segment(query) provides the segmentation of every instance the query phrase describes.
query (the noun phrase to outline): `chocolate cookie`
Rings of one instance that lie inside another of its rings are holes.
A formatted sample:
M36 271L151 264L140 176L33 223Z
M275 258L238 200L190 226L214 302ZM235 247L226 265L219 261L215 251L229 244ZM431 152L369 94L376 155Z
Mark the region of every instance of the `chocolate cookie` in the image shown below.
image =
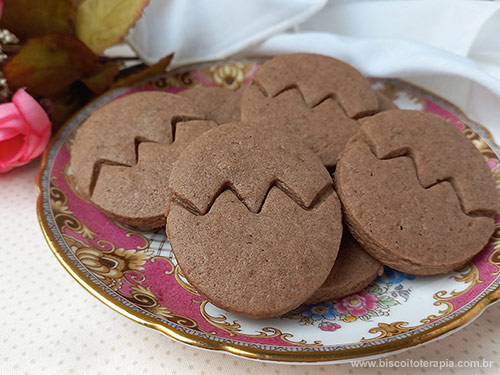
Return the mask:
M218 124L223 124L240 120L240 103L243 89L236 90L236 91L220 87L209 87L200 86L181 92L179 95L183 96L189 99L193 105L193 106L206 115L206 119L214 121Z
M325 166L330 167L335 166L339 154L345 145L360 127L357 122L347 117L344 111L334 99L328 98L313 108L308 107L304 101L301 94L295 89L286 90L275 97L266 97L255 84L246 88L242 101L242 121L255 123L261 126L270 126L280 128L304 142L320 159Z
M114 219L125 224L149 228L165 225L164 213L167 202L166 188L171 168L179 153L196 137L217 124L206 121L188 121L195 119L203 119L204 115L191 106L188 99L176 95L157 92L142 92L116 99L97 110L83 123L76 136L71 151L71 166L80 192L105 213Z
M383 263L401 271L418 274L438 274L447 272L465 263L485 246L494 230L494 216L498 209L498 196L491 172L480 152L456 129L439 116L420 112L395 110L383 112L362 120L360 130L343 151L337 165L335 183L342 202L345 218L352 234L369 253Z
M309 54L293 54L276 57L263 64L254 76L252 85L245 90L242 98L241 117L243 122L254 122L261 125L278 127L297 137L319 156L325 166L330 167L335 166L338 155L349 140L359 128L358 123L352 119L377 112L380 106L377 96L366 79L356 70L348 65L335 59L324 56Z
M263 64L253 77L253 82L259 86L268 97L273 97L290 88L296 88L301 94L306 104L312 108L319 104L329 97L334 98L343 109L349 118L359 118L376 113L379 107L376 95L372 89L368 80L355 69L349 65L336 59L322 55L302 53L294 53L275 57Z
M379 91L376 91L377 98L378 104L378 112L381 112L394 109L398 109L398 108L393 102L393 101Z
M212 303L226 310L253 318L278 316L300 305L324 283L335 261L342 233L340 203L332 186L331 178L319 159L301 143L274 128L258 127L240 123L231 123L210 130L191 143L179 157L170 176L169 189L170 201L167 212L167 234L179 265L189 282Z
M352 237L348 231L344 229L342 240L336 261L328 277L325 282L304 304L312 304L341 298L361 290L367 286L374 280L376 276L382 274L384 268L382 264L366 252Z

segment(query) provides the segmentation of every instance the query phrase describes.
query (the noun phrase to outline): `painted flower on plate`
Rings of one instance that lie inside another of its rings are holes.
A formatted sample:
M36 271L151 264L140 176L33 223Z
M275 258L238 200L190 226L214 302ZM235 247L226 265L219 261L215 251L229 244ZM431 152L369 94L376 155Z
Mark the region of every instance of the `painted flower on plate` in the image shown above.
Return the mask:
M226 64L215 66L210 69L212 76L213 81L219 86L226 87L232 89L236 89L240 87L243 82L245 78L245 64L241 63Z
M114 249L110 252L104 252L98 249L86 247L76 249L75 253L79 260L98 278L106 285L114 289L118 288L122 284L118 281L127 271L138 271L143 270L144 265L151 254L150 252L140 252L133 249L127 250L122 248Z
M342 326L337 323L326 323L328 324L323 324L319 325L319 328L323 331L327 331L332 332L337 330L341 328L341 327Z
M380 276L377 279L385 283L399 284L405 280L411 280L416 279L414 275L398 271L386 266L384 269L384 273Z
M307 317L311 317L314 320L329 319L333 319L336 313L336 311L333 306L333 303L329 302L323 302L313 305L305 306L302 314Z
M359 317L365 315L370 311L377 309L377 296L373 294L367 293L365 291L361 291L361 292L345 297L339 301L334 304L334 309L343 314L351 314L352 316Z

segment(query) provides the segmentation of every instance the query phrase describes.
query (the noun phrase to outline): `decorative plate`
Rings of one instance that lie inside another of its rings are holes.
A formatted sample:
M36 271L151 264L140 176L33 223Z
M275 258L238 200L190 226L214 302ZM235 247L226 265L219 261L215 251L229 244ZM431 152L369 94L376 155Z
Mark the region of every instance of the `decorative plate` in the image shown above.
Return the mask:
M315 362L335 362L376 356L409 348L439 337L464 325L480 314L483 309L500 298L500 215L496 220L496 230L490 242L482 251L463 267L446 275L418 277L389 269L364 290L342 299L299 308L275 319L259 320L247 319L219 309L206 300L187 282L178 266L163 228L156 231L140 231L112 221L79 196L70 167L70 150L75 130L91 112L117 97L144 90L162 90L175 93L197 85L213 86L218 85L235 89L248 83L262 61L248 60L205 63L179 69L134 86L111 91L93 102L72 118L56 136L44 157L44 163L38 177L38 217L45 236L53 252L68 272L85 288L108 306L137 322L157 330L178 341L207 349L219 350L254 359L300 363ZM432 112L445 118L468 137L485 157L500 187L499 150L486 130L468 119L459 109L432 94L405 82L392 79L373 79L373 87L383 92L401 108Z

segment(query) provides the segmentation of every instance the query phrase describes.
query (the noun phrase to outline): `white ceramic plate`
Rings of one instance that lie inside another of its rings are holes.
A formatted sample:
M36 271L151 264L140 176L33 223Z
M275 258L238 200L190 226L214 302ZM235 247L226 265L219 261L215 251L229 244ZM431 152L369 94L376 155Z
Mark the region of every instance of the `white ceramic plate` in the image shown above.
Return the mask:
M115 223L78 196L69 162L71 144L76 129L90 113L116 97L144 90L164 90L175 93L197 85L218 85L236 89L248 83L260 64L255 61L234 61L201 64L177 70L132 87L120 88L105 95L82 110L59 132L46 154L38 182L39 193L38 214L42 229L53 252L67 270L86 289L113 309L140 323L153 328L176 340L199 347L224 351L253 359L302 363L334 362L371 357L410 348L441 336L466 324L500 296L500 215L497 219L496 230L489 244L463 268L445 275L426 277L416 277L386 268L385 273L363 291L339 300L299 308L277 319L255 320L247 319L219 309L200 296L182 275L163 230L143 232ZM402 81L373 79L373 87L383 92L400 107L435 113L449 120L450 125L459 128L483 154L500 185L500 171L498 151L486 130L471 121L455 107L434 95Z

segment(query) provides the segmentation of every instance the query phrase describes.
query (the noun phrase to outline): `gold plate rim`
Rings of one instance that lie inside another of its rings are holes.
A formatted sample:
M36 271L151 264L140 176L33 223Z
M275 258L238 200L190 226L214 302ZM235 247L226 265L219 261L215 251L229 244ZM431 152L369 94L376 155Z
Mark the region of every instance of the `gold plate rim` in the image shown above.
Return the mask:
M376 345L338 351L282 352L244 346L233 343L219 342L178 330L172 327L162 324L146 314L136 311L114 299L96 285L70 260L56 240L43 211L42 183L44 172L48 166L48 158L54 144L66 128L78 114L106 95L120 89L113 89L101 95L89 103L72 116L52 137L43 155L41 167L36 176L37 202L37 217L44 237L54 255L68 273L83 287L91 294L110 308L135 322L158 331L175 340L188 345L204 349L226 352L243 358L282 363L309 364L339 363L378 357L405 350L436 340L455 330L463 327L481 314L487 307L500 300L500 287L483 296L474 306L465 312L429 330L397 340ZM400 87L409 87L435 99L449 109L467 119L466 115L460 108L443 98L413 83L400 79L386 78L386 80ZM253 59L221 60L208 61L182 66L157 76L172 75L201 68L207 66L235 62L263 62L263 57ZM495 142L491 133L486 127L470 119L468 125L473 124L473 130L483 132L481 136L489 142L498 156L500 148ZM151 76L145 82L156 78Z

